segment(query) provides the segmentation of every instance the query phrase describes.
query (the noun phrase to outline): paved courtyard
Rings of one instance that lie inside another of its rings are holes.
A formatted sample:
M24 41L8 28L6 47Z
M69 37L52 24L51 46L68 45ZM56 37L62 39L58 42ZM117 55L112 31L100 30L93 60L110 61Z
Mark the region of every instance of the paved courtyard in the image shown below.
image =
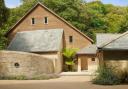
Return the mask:
M63 76L61 77L56 79L46 80L22 80L18 81L20 80L0 80L0 89L128 89L128 85L123 85L109 86L105 86L95 85L88 81L93 78L92 77L86 76Z

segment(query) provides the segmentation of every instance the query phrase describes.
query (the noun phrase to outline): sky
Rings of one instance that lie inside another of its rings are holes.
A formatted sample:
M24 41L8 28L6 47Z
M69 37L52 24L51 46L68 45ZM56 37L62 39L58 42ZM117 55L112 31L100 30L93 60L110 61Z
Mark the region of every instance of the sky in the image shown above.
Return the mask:
M6 6L10 8L14 8L20 5L21 4L20 0L5 0L5 2Z
M105 4L111 4L119 6L128 6L128 0L100 0ZM14 8L20 5L21 4L20 0L5 0L5 2L6 6L10 8ZM88 1L95 1L93 0L85 0Z

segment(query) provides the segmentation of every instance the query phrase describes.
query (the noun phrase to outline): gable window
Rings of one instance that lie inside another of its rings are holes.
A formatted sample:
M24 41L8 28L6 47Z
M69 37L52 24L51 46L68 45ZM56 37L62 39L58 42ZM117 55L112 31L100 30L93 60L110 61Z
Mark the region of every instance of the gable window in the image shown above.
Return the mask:
M35 18L32 18L31 21L32 24L35 24Z
M95 58L90 59L93 61L95 61Z
M72 43L73 41L73 36L69 36L69 42Z
M44 17L44 24L48 24L48 17Z

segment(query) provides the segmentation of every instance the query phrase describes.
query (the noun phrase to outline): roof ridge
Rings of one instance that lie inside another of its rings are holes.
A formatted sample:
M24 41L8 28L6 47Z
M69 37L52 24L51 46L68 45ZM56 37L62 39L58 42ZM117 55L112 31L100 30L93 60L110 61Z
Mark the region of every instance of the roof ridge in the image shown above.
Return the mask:
M108 45L114 41L115 41L120 38L128 34L128 31L124 32L126 33L121 34L120 33L118 37L116 37L105 44L101 45L101 49L102 48Z
M36 5L28 11L15 25L4 35L7 36L10 31L17 26L20 22L21 21L25 18L25 16L29 14L32 10L36 8L36 6L40 5L48 11L57 17L68 25L76 31L78 32L92 42L93 42L93 40L87 36L75 27L63 18L58 15L50 9L45 6L45 5L40 2L36 3L38 4L34 4Z

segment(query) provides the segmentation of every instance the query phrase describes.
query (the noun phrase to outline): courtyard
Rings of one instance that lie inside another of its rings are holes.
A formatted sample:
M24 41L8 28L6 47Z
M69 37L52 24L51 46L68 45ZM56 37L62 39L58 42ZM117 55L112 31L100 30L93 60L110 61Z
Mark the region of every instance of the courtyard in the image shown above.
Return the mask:
M110 86L96 85L91 83L90 80L94 77L90 76L61 76L60 78L47 80L0 80L0 89L128 89L128 85L118 85Z

